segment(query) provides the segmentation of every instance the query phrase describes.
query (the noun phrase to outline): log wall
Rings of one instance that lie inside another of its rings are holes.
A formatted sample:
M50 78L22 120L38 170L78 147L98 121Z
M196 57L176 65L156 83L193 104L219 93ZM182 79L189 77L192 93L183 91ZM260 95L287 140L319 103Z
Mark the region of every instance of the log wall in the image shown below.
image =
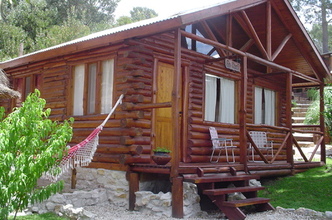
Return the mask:
M122 106L117 108L116 112L106 124L100 135L100 142L90 167L96 167L110 169L123 170L127 169L127 164L136 162L145 163L150 163L151 144L152 110L141 107L152 103L154 57L164 56L164 60L172 63L174 52L174 34L170 32L139 39L126 41L125 43L96 49L80 53L6 70L6 72L16 78L31 74L42 74L41 93L47 102L47 107L52 109L52 119L61 121L71 116L69 108L71 100L71 66L103 59L111 56L115 58L114 97L113 104L121 94L125 94ZM239 94L241 74L224 69L224 61L208 64L204 61L210 57L183 49L182 56L183 61L187 66L188 73L184 80L183 90L186 97L184 105L184 112L188 114L183 116L183 129L182 152L182 161L191 163L202 162L209 162L209 157L212 151L212 146L208 129L211 125L216 127L221 137L232 138L234 145L238 147L235 151L236 158L239 162L239 124L226 124L204 121L204 91L205 73L213 74L235 80ZM285 82L261 77L257 78L249 73L247 97L247 124L253 124L253 96L254 84L278 91L278 126L285 126ZM106 115L92 115L75 117L72 145L81 142L95 128L103 121ZM276 150L286 135L278 130L254 127L254 129L268 131L270 139L274 139ZM277 160L285 159L283 150ZM9 106L10 101L4 100L5 106ZM237 97L237 107L241 97ZM226 161L226 157L222 157L220 161Z

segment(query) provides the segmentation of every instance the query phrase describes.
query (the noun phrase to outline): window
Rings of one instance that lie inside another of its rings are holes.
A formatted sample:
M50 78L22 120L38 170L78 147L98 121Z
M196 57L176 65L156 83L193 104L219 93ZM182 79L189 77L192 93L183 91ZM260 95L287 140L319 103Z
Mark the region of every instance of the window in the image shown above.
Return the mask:
M34 92L35 89L40 89L41 85L41 76L40 74L36 74L34 75L30 75L23 77L14 79L14 87L21 95L21 99L19 99L17 100L17 104L21 103L21 102L25 101L26 97L32 92Z
M73 69L73 115L79 115L96 114L100 113L104 114L110 112L112 105L113 91L114 59L99 62L77 65Z
M227 123L235 123L235 82L232 80L208 74L206 74L205 79L205 120L210 121L220 122Z
M255 119L254 123L256 124L260 124L275 125L275 121L276 113L275 109L276 105L275 103L276 99L276 92L271 90L259 87L255 87Z

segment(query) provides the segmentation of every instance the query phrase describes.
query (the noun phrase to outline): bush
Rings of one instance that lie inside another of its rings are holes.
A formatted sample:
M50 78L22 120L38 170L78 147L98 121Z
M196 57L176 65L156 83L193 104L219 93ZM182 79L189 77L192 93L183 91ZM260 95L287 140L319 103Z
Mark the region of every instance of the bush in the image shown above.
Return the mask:
M43 201L63 188L63 182L58 182L42 187L37 187L37 180L47 171L59 163L66 152L66 144L71 140L72 134L72 128L69 121L65 121L62 123L54 122L48 119L51 109L44 109L46 101L40 98L40 94L37 89L34 93L30 94L22 105L22 107L16 108L6 117L4 117L4 111L1 107L0 116L0 179L1 185L0 194L0 219L7 219L10 212L22 210L30 204Z
M323 112L325 119L325 124L328 130L329 134L332 134L332 86L328 86L324 88L324 112ZM304 123L311 124L319 124L320 114L320 110L319 95L315 96L314 95L315 99L312 104L308 110Z

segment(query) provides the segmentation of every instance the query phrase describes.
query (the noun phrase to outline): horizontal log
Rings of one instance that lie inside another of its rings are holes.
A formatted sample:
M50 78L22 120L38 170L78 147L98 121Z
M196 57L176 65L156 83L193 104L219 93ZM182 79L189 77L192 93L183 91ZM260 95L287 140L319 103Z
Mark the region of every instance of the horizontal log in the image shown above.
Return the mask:
M122 135L135 137L136 136L142 136L143 134L143 129L141 128L112 128L104 127L100 134L102 136L122 136ZM75 134L77 134L81 136L86 136L90 134L92 130L88 129L79 129L81 130L76 129L75 132Z
M188 147L187 154L194 155L205 155L210 156L212 152L213 149L211 145L210 147ZM234 154L236 155L240 153L240 149L238 148L234 149L232 150L234 150ZM221 151L221 155L225 155L226 152L225 149L222 149ZM228 155L231 155L232 151L231 149L228 149ZM219 154L219 150L216 150L215 154Z
M125 145L147 145L151 143L151 138L149 137L139 136L141 137L134 137L134 138L127 136L121 136L120 139L120 144Z
M135 95L139 94L144 96L147 97L152 97L152 90L145 90L143 89L139 90L129 87L127 88L122 88L121 90L121 94L128 95Z
M165 102L163 103L158 103L142 104L125 103L124 102L121 106L122 109L125 110L139 110L148 109L159 108L163 108L172 107L171 102Z
M118 136L103 136L99 135L99 144L120 144L120 137ZM74 134L70 143L71 146L79 143L83 141L88 137L86 136L78 136Z
M125 165L117 163L98 162L92 162L86 167L89 168L95 168L111 170L126 171L128 170L128 165Z
M99 126L102 122L103 121L75 121L73 124L73 128L95 128ZM121 127L121 120L123 119L117 119L115 120L111 120L106 123L104 127L109 127L113 128L117 127Z
M113 163L117 163L122 164L120 163L122 156L120 155L114 155L98 153L95 153L92 161L95 162L102 162Z
M118 82L123 83L134 83L141 82L148 85L152 85L152 80L147 78L140 77L128 76L122 76L122 77L117 79Z
M131 77L138 77L146 79L150 79L151 81L152 77L152 74L149 72L147 72L141 69L129 70L130 71L126 70L121 70L121 69L116 73L117 77L122 77L126 76Z
M141 57L135 57L131 58L121 58L117 60L117 65L121 66L131 64L133 64L141 66L150 66L148 65L152 62L148 62L145 58Z
M125 164L123 165L127 164L140 163L149 163L151 162L151 158L150 155L146 155L142 154L143 155L135 156L127 155L123 155L121 158L120 164Z
M104 145L99 144L96 152L98 153L109 154L123 154L138 155L142 154L143 150L143 147L140 145L134 145L128 146L118 145L102 144Z
M126 70L130 70L141 69L145 71L146 72L152 72L152 70L151 65L145 66L143 66L135 64L123 64L122 67L122 69Z
M187 155L187 160L192 163L210 163L210 156L191 155L189 155L188 157ZM227 163L227 161L226 156L220 156L219 161L219 163ZM239 157L237 156L235 156L235 161L239 161ZM213 157L213 160L217 160L217 157ZM231 159L230 157L229 160Z
M149 120L140 119L136 120L125 118L127 119L121 119L121 127L125 128L132 127L147 128L151 128L151 121Z
M145 84L141 82L136 82L138 83L129 83L131 84L127 83L121 84L118 83L116 87L118 87L116 88L123 91L125 89L129 89L129 88L137 90L144 89L146 88L146 85Z
M113 118L118 119L126 118L130 118L137 119L144 118L144 112L142 111L130 111L132 112L126 111L117 111L113 116Z

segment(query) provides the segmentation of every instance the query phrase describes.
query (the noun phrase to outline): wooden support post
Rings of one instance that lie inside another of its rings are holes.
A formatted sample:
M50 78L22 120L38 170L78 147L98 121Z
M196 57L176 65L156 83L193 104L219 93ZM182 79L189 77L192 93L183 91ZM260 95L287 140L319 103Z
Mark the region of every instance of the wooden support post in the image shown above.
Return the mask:
M287 76L286 91L286 127L290 129L289 130L290 134L292 134L292 109L291 111L292 105L292 77L293 75L290 71ZM294 166L294 162L292 144L292 140L290 137L287 142L286 149L287 158L287 162Z
M139 189L139 173L133 172L129 172L129 210L132 211L133 211L135 207L136 198L135 191L136 193Z
M240 110L239 114L240 134L239 133L240 139L240 163L245 165L244 166L245 172L249 171L248 170L247 163L247 137L246 132L247 134L246 121L246 113L247 93L247 85L248 81L247 70L247 58L248 57L244 56L242 62L242 76L240 92Z
M176 178L172 178L172 217L177 218L182 218L184 217L183 206L183 178L181 177L174 177Z
M181 90L180 92L181 84L181 33L179 28L175 32L175 37L174 60L174 77L172 95L172 112L173 134L173 157L171 161L171 168L170 177L172 181L172 217L183 218L183 179L179 175L179 165L181 157L180 155L181 149L181 144L180 113L180 108Z
M71 184L71 189L75 189L76 187L77 177L76 179L77 173L77 172L76 168L74 168L72 169Z
M324 104L324 83L321 83L320 86L320 113L321 111L320 118L320 131L323 133L323 137L326 137L325 136L325 124L323 112L325 111ZM322 139L321 146L321 161L325 163L326 163L326 153L325 138Z

